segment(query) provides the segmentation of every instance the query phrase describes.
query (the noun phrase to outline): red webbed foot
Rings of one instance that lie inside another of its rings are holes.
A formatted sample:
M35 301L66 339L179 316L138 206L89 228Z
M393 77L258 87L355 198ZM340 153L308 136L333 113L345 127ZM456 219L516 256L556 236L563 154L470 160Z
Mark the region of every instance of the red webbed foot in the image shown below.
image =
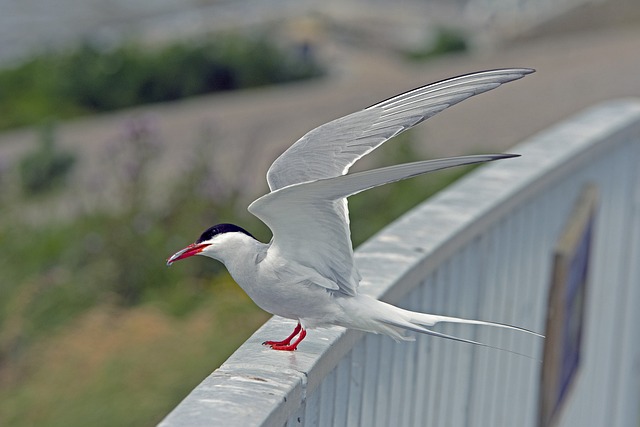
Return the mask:
M291 335L281 341L266 341L261 344L269 346L273 349L281 351L292 351L296 350L299 343L304 339L306 335L306 331L302 327L299 321ZM296 335L299 337L292 343L291 342Z

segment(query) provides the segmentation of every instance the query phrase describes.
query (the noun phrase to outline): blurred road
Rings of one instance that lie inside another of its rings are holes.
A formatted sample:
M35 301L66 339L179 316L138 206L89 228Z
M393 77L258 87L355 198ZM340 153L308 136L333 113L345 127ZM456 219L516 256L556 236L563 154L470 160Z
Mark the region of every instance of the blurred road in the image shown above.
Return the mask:
M168 181L188 165L195 148L208 134L212 144L211 163L230 183L242 189L249 201L266 190L264 175L270 163L285 149L308 130L325 122L365 107L395 94L436 80L483 69L520 66L536 68L537 73L488 93L473 98L431 119L417 128L420 148L430 157L497 151L509 151L509 147L585 108L608 99L640 96L640 25L602 27L597 30L555 34L549 37L532 37L489 52L485 51L471 55L449 56L424 64L410 64L384 50L371 49L365 51L342 47L331 49L328 54L335 71L325 78L316 81L231 93L212 95L170 104L150 106L101 116L75 120L59 127L58 140L60 144L73 150L84 160L66 201L62 199L57 209L64 211L70 200L95 191L95 186L104 183L109 171L105 167L106 146L120 137L125 121L134 116L152 117L161 138L164 154L156 166L161 178ZM0 165L10 163L35 142L37 133L31 129L0 134Z

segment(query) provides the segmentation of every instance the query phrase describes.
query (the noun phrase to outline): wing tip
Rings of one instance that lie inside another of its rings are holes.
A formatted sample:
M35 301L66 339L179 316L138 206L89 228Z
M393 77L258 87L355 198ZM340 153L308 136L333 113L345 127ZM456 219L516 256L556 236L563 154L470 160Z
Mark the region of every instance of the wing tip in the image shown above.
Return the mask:
M504 159L521 157L521 155L520 154L512 153L502 153L500 154L496 154L494 159L492 160L497 160Z
M461 159L469 159L471 160L468 164L480 163L493 161L521 157L521 154L511 153L499 153L495 154L489 154L473 155L463 156L451 158L452 159L456 158ZM446 160L445 158L441 160Z
M494 73L518 74L522 74L522 77L536 72L536 69L528 67L513 67L509 68L505 68L487 69L487 70L470 73L471 74L476 74L489 73L496 72Z
M382 106L396 99L423 89L436 87L445 83L452 82L475 77L494 75L499 77L491 88L472 94L476 95L498 87L510 82L520 79L537 71L533 68L521 67L516 67L512 68L499 68L476 71L462 74L452 77L442 79L411 89L378 102L363 109L368 110Z

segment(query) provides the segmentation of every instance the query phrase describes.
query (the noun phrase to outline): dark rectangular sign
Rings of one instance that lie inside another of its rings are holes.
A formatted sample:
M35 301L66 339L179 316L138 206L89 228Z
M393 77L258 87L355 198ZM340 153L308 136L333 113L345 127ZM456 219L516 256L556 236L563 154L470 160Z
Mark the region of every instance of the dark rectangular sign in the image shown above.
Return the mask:
M597 201L597 191L594 185L587 185L583 190L557 243L554 255L554 262L548 300L546 334L539 401L539 427L549 427L556 424L564 403L568 396L580 366L581 348L584 324L584 316L594 224Z

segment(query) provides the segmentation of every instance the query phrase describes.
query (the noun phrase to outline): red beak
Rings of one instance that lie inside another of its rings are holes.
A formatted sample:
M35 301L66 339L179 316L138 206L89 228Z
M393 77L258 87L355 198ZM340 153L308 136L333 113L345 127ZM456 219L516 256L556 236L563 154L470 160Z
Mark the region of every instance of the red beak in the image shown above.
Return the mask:
M204 243L194 243L179 251L167 259L167 266L169 266L174 262L186 258L196 255L206 248L210 244Z

